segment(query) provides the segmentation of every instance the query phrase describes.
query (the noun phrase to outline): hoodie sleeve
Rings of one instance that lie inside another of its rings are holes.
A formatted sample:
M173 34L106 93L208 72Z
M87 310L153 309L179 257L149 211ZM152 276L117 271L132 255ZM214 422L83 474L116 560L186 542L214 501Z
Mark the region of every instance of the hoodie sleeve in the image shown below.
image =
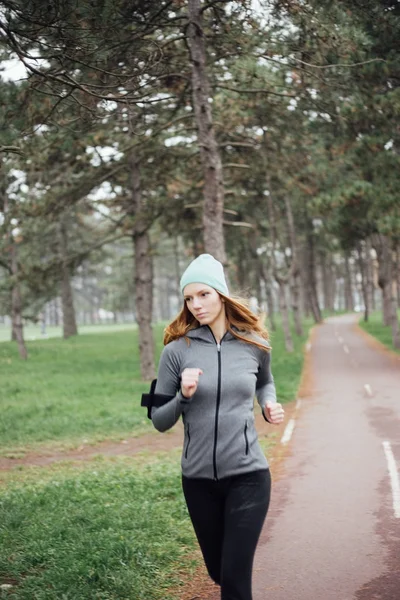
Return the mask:
M260 360L259 368L257 376L256 393L257 400L262 410L262 413L266 421L264 410L267 402L275 402L277 401L275 385L273 376L271 372L271 352L261 351L262 353Z
M170 400L161 406L152 408L151 416L154 427L159 431L163 432L171 428L178 420L187 402L180 390L181 382L181 371L179 357L172 343L164 347L161 355L158 369L157 382L155 390L155 394L161 394L165 396L170 396Z

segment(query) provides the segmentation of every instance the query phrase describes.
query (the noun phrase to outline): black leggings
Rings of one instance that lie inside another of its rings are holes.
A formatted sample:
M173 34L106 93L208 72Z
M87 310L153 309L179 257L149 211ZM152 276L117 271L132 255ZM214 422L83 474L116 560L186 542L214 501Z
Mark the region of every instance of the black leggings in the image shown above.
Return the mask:
M252 600L251 584L253 561L257 544L269 505L271 485L270 470L260 470L249 473L225 478L218 481L203 479L182 478L184 494L190 515L209 575L221 588L221 600Z

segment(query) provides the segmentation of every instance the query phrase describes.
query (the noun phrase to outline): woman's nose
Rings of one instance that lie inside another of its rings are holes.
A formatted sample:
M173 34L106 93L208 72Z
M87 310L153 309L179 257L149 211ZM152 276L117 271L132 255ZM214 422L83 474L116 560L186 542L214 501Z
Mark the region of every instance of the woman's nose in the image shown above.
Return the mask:
M195 297L193 300L193 307L195 308L199 308L201 305L201 301L200 299Z

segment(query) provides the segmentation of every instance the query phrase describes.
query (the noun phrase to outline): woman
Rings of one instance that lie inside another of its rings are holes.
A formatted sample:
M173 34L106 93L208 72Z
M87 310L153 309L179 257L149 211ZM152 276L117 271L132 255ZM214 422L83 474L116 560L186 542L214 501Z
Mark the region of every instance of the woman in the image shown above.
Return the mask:
M259 445L254 425L253 403L256 396L266 420L275 424L282 423L284 412L281 405L277 403L274 383L270 368L270 351L267 332L260 320L241 302L230 298L222 265L210 255L204 254L196 258L183 273L180 283L184 298L184 307L176 319L166 328L164 339L165 346L160 359L157 383L152 398L151 418L158 431L165 431L172 427L182 414L185 433L182 457L182 478L184 495L197 538L210 576L220 586L222 600L252 600L251 584L253 560L258 540L268 508L270 496L270 475L267 461Z

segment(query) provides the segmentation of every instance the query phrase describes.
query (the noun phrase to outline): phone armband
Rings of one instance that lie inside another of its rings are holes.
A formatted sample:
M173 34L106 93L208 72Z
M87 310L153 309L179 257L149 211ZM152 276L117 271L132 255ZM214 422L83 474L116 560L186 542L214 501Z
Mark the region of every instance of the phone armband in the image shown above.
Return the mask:
M158 407L162 406L168 402L176 396L172 396L161 394L156 394L155 391L157 380L158 379L154 379L151 383L149 393L143 393L141 399L141 406L146 407L147 409L147 417L151 420L151 409L154 407Z

